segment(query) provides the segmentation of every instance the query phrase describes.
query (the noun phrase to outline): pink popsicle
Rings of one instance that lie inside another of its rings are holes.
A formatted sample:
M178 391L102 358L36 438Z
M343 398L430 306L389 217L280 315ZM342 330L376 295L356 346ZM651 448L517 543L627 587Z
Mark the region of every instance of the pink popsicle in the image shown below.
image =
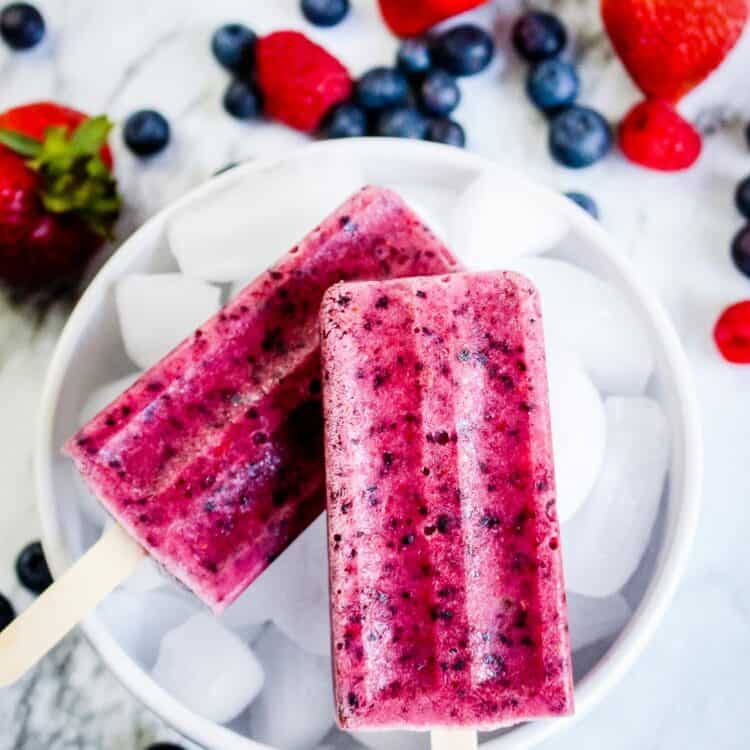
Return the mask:
M325 295L321 313L335 695L339 725L353 729L458 726L486 729L533 718L566 715L573 711L572 673L560 552L541 313L537 293L526 279L513 273L497 272L336 285Z
M455 268L455 259L394 192L372 187L361 190L212 319L181 344L70 439L65 447L90 487L116 519L162 564L218 613L230 604L325 507L320 392L319 306L325 289L341 279L367 279L447 272Z

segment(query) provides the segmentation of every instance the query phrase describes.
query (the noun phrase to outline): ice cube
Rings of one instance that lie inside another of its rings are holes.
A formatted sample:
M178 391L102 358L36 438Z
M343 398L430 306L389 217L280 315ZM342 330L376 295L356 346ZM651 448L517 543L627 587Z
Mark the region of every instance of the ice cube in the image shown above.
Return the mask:
M567 596L568 619L571 650L576 651L589 645L608 638L621 631L630 618L632 613L630 606L621 594L616 594L603 598L599 598L583 596L570 592Z
M122 278L116 285L116 300L122 335L126 352L133 362L144 369L153 365L205 321L217 312L220 306L220 289L197 279L193 279L178 273L163 274L135 274Z
M557 512L561 523L573 517L592 489L601 467L604 455L606 435L606 421L602 399L575 354L550 345L548 358L549 392L557 498Z
M574 518L562 527L562 545L566 587L571 591L589 596L606 597L621 589L636 569L646 549L657 514L668 465L669 453L669 431L666 419L659 404L651 399L610 397L604 402L607 421L607 441L602 469L592 492Z
M299 647L271 624L256 642L255 649L267 677L263 692L251 708L249 722L249 735L254 739L281 750L307 750L316 746L328 733L334 722L334 706L330 658L310 654Z
M273 617L274 622L281 631L299 646L310 653L330 657L330 631L327 550L327 532L325 515L321 515L300 537L288 551L289 558L286 562L287 570L293 570L293 583L287 581L284 593Z
M172 218L168 228L169 245L183 273L209 281L228 282L252 279L264 271L364 184L365 180L361 167L351 158L327 156L324 162L320 157L273 166L260 180L257 174L196 206L192 206Z
M372 732L352 731L348 733L360 743L371 750L428 750L430 746L429 732L395 731L378 731Z
M469 185L457 201L450 220L450 247L471 270L494 270L513 258L542 252L551 248L561 240L568 230L567 222L559 212L540 201L539 193L519 184L502 173L486 172Z
M212 721L223 724L232 721L255 699L262 689L264 681L263 668L251 650L233 633L222 626L212 614L203 611L168 633L162 641L157 661L152 673L155 680L190 710Z
M121 588L112 592L97 608L97 615L118 643L134 659L145 669L151 669L156 662L161 640L167 632L182 625L196 612L198 604L165 593L153 591L138 594L128 590Z
M146 558L143 562L128 578L122 585L122 588L131 593L136 594L144 593L162 588L171 588L176 586L167 574L163 572L157 563L152 558ZM180 595L175 589L175 594Z
M404 182L402 183L389 183L383 186L396 192L438 237L446 243L449 239L446 218L450 216L458 196L455 190L435 185L413 182Z
M551 343L571 350L579 355L586 370L598 388L605 393L620 395L642 395L654 366L654 359L646 332L618 290L587 271L561 260L545 258L530 258L512 261L507 266L525 275L534 283L540 294L544 316L545 335Z

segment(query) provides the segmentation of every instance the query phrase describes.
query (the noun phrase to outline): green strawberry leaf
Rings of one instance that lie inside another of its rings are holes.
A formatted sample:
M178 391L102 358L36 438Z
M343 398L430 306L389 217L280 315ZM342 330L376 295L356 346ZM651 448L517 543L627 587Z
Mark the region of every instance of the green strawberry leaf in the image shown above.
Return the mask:
M0 129L0 143L21 156L32 158L38 156L42 149L42 144L38 141L15 131L4 129Z
M81 123L70 138L69 145L77 155L88 155L92 156L97 154L106 141L107 137L114 124L105 116L100 116L88 119Z

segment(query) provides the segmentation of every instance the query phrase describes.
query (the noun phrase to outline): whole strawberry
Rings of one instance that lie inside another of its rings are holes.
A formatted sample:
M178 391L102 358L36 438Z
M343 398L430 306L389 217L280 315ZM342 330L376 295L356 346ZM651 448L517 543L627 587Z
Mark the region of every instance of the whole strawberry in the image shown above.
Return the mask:
M51 285L74 284L90 258L110 235L119 213L120 201L112 171L112 155L105 142L113 124L104 117L87 118L84 114L51 102L40 102L15 108L0 114L0 280L21 292L32 292Z
M453 16L483 4L487 0L379 0L380 11L386 23L393 33L401 37L410 37L420 35L439 22Z
M700 83L721 63L740 37L748 16L748 0L602 0L601 7L604 24L618 54L634 81L646 96L674 103Z

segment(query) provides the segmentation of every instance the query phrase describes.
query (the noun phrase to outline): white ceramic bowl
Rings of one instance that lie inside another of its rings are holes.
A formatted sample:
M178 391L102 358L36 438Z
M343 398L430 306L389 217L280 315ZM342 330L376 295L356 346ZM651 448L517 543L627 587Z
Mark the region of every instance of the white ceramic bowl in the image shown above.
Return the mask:
M318 143L274 160L255 161L215 178L152 218L125 243L97 275L68 321L51 364L43 396L36 454L36 480L46 549L53 572L59 574L92 543L83 531L69 464L60 454L61 443L76 429L79 409L91 389L130 370L122 352L112 291L113 281L132 272L156 272L174 269L174 261L166 250L165 227L173 214L243 180L262 179L264 173L282 161L331 156L359 159L369 183L416 183L460 189L486 168L499 169L538 198L539 211L557 210L568 222L579 243L579 263L618 287L647 331L656 359L656 374L661 402L671 427L672 455L663 529L650 580L634 616L612 646L576 684L576 718L519 725L483 745L494 750L525 749L566 728L600 701L626 672L651 638L671 599L684 568L698 518L702 473L702 454L697 409L686 360L671 325L658 301L639 284L632 269L600 226L568 200L482 158L457 149L416 142L364 139L351 141ZM109 667L134 694L183 734L212 750L246 750L263 746L190 712L157 685L124 651L95 614L83 623L83 630Z

